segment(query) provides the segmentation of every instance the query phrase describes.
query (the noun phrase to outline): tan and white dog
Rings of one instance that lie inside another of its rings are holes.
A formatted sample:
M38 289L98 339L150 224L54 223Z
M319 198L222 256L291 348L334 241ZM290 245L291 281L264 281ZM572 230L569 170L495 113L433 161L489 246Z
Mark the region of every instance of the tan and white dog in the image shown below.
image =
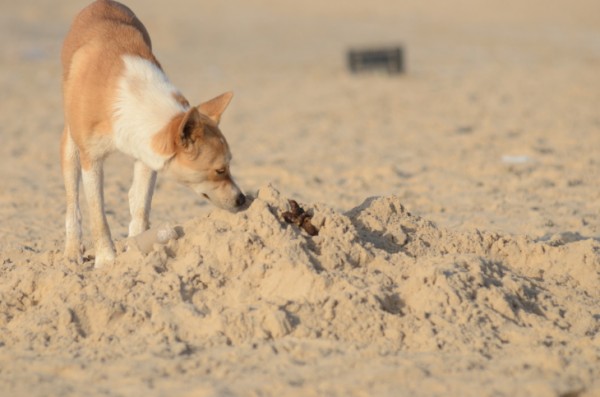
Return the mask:
M129 237L140 233L149 228L149 215L157 171L164 171L223 209L236 210L244 204L246 198L232 179L229 168L231 157L228 145L218 126L222 114L232 98L232 93L226 93L195 107L191 106L176 87L171 84L152 52L150 36L144 26L131 10L122 4L108 0L98 0L85 8L77 15L65 40L62 51L65 126L61 146L61 161L66 192L66 233L65 256L71 261L82 262L81 241L81 217L79 207L79 179L83 181L85 195L89 206L92 234L95 246L95 266L99 267L114 260L115 250L104 211L103 186L103 161L110 152L118 150L135 158L133 183L129 192L130 214Z

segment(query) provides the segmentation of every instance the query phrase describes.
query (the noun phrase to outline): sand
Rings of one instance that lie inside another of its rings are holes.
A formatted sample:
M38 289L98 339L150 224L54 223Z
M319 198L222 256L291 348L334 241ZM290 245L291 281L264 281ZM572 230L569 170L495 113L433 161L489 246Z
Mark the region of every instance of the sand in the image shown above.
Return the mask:
M17 2L0 4L0 173L0 396L449 396L600 396L600 112L600 5L590 0L548 2L441 2L277 2L265 0L202 4L188 0L174 0L166 4L129 1L152 35L155 51L171 79L195 103L231 89L236 95L221 124L234 154L232 171L251 199L246 210L234 214L216 209L180 185L159 176L152 215L154 229L134 242L126 238L128 219L127 192L131 179L131 160L117 153L106 161L105 188L108 218L120 254L114 264L94 270L92 260L78 266L62 260L64 201L57 150L62 129L59 50L70 20L83 4L42 0L32 4ZM370 44L404 44L408 72L400 76L372 73L353 75L346 71L345 49ZM311 213L320 233L313 237L282 219L291 198ZM86 258L94 256L84 211ZM173 231L159 243L151 244L159 228Z

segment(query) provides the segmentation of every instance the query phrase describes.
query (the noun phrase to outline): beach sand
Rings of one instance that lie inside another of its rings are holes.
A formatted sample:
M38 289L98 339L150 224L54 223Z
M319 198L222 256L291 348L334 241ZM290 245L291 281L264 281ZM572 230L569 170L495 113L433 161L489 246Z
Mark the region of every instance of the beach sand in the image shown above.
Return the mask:
M72 18L85 2L40 0L33 3L2 2L0 12L0 396L600 396L600 3L591 0L559 1L397 1L280 2L264 0L200 3L187 0L153 3L136 0L127 3L150 30L155 53L170 78L194 104L232 89L236 94L220 125L233 151L232 173L251 199L247 210L234 214L217 209L182 186L159 175L151 218L153 226L174 225L179 235L164 244L129 244L127 195L132 175L132 160L118 153L106 159L105 192L108 220L119 251L115 264L96 270L90 260L79 266L64 261L64 196L58 153L63 124L60 85L60 46ZM349 73L345 51L374 45L403 45L406 58L405 74ZM319 234L313 237L282 219L291 198L311 213ZM82 200L85 256L93 257L86 207Z

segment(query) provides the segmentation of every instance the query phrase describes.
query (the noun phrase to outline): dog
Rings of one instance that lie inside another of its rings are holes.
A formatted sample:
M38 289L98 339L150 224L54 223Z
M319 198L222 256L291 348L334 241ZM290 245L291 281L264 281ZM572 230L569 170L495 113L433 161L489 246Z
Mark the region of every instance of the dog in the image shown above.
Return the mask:
M127 6L111 0L97 0L82 10L75 18L63 44L61 58L63 69L62 82L65 124L61 142L61 164L66 193L66 227L65 258L82 264L81 219L79 204L79 183L81 178L89 208L92 236L95 247L95 268L100 267L115 260L115 249L105 215L103 193L103 161L109 153L118 150L135 159L133 182L128 194L131 218L129 236L134 236L148 229L152 196L158 171L165 173L208 199L217 206L234 212L244 205L246 198L231 176L229 165L231 156L228 144L219 128L219 122L234 94L227 92L197 106L191 106L178 89L172 85L152 51L151 39L144 25Z

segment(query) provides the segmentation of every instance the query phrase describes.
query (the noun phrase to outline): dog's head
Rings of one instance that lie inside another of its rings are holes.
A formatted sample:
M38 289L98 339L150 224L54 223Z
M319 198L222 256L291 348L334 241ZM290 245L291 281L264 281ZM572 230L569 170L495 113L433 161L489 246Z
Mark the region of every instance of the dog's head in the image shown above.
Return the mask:
M185 113L173 119L167 128L166 135L157 139L154 143L160 151L174 153L165 170L178 181L188 186L197 193L209 199L212 203L221 208L234 211L243 206L246 200L244 195L234 181L230 171L231 154L226 140L219 128L220 117L232 99L233 94L229 92L221 95L196 107L192 107Z

